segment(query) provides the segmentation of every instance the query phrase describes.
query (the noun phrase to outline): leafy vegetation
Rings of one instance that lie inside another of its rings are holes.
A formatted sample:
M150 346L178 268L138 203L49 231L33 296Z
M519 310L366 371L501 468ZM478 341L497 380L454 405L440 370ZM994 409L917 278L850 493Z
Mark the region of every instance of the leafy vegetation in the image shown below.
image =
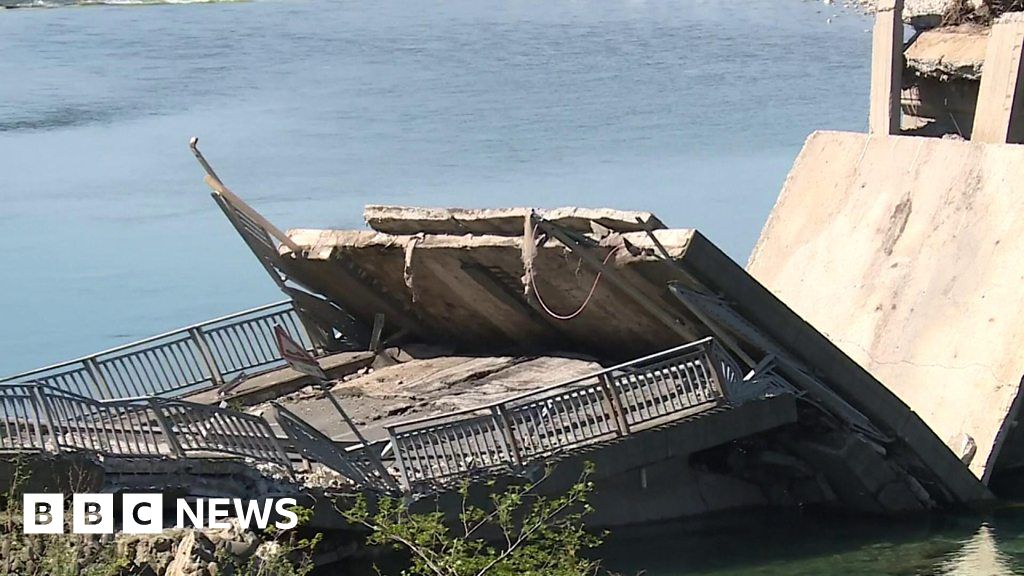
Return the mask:
M84 535L23 535L21 499L22 487L28 479L28 468L25 458L19 454L11 462L11 482L3 497L0 510L0 575L39 576L114 576L123 572L127 563L117 558L113 546L100 544L99 539Z
M979 2L971 0L953 0L947 8L942 21L943 25L956 25L968 23L988 24L1006 12L1024 11L1024 0L983 0Z
M450 527L441 511L422 513L411 512L408 502L393 498L383 498L372 513L365 498L358 498L355 505L343 513L348 520L369 529L368 544L388 546L409 553L410 563L403 576L586 576L599 572L598 563L586 557L585 552L601 544L601 538L585 530L583 519L593 511L588 500L594 485L588 480L593 468L588 465L578 481L564 494L554 498L538 495L537 489L550 475L550 469L538 481L492 493L484 507L471 504L469 484L464 484L460 490L462 508L454 529Z

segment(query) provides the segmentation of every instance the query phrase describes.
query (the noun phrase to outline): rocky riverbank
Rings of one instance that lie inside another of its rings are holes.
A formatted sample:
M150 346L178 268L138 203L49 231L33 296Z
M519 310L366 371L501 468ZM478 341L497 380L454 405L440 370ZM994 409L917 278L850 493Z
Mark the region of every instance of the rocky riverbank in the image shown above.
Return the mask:
M150 535L120 535L70 536L24 535L17 539L0 538L0 574L67 576L79 574L84 570L108 569L101 573L147 576L219 576L263 573L285 575L305 574L312 566L310 540L299 540L295 536L282 540L241 529L233 518L228 529L172 530Z
M947 26L967 23L988 24L1001 15L1007 12L1024 10L1024 0L905 0L903 15L905 21L917 28L930 28L938 26ZM874 12L878 4L878 0L843 0L842 5L847 8L857 9L869 13ZM822 4L830 5L836 3L836 0L821 0Z

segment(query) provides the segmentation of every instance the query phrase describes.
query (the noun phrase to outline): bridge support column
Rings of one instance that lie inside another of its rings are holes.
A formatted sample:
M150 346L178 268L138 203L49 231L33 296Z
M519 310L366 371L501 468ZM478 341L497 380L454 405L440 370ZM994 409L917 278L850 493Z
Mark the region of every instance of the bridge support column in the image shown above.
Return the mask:
M1024 114L1024 56L1024 19L1019 18L1019 13L1008 17L1003 17L993 25L987 46L977 103L971 140L988 143L1024 143L1024 122L1020 119Z
M903 0L878 0L873 34L869 118L869 133L874 134L885 135L900 134L900 104L902 84L903 58Z

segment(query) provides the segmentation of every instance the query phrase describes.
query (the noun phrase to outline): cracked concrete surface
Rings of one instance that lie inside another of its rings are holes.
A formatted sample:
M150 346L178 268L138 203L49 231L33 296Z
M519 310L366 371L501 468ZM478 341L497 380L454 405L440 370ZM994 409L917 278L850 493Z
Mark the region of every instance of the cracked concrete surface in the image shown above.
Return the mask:
M806 141L750 260L747 270L907 403L960 456L966 434L975 440L978 449L969 466L979 478L989 478L1004 435L1014 420L1012 405L1019 392L1024 366L1024 298L1020 297L1024 278L1024 185L1018 175L1024 166L1024 147L918 137L882 137L851 133L817 132Z
M386 425L410 419L480 406L542 386L555 384L601 370L601 366L594 361L580 358L546 356L542 357L489 357L439 356L432 358L413 359L396 365L371 370L336 384L332 392L367 438L372 441L386 438ZM355 441L329 401L316 388L308 388L279 400L283 406L335 440Z

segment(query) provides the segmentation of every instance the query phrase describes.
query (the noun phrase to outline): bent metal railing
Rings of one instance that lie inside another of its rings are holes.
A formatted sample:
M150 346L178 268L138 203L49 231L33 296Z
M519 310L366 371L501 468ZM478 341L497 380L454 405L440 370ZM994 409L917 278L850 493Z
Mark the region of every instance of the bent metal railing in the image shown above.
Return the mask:
M39 384L0 384L0 450L24 451L29 450L52 453L84 451L112 457L137 458L177 458L231 455L280 466L291 473L291 463L266 420L259 417L227 409L181 401L154 397L125 400L97 400Z
M304 456L333 470L357 485L383 492L394 492L398 487L396 481L390 474L383 474L379 466L375 466L373 462L368 456L367 451L376 449L373 445L368 446L358 445L344 449L334 443L329 437L276 402L272 402L278 426L282 429L294 448Z
M710 337L565 382L531 391L485 406L389 425L390 456L404 491L434 490L461 479L503 471L518 472L537 462L638 431L672 423L726 404L745 383L735 362ZM106 456L136 458L180 458L231 455L280 466L293 473L288 452L265 418L228 409L159 397L99 400L41 384L11 384L0 384L0 450L32 450L46 452L87 451ZM277 420L290 447L334 470L361 487L392 493L395 479L381 476L360 450L342 450L325 435L278 405Z
M726 385L742 376L733 361L710 337L581 377L476 408L404 422L387 427L403 487L408 490L417 485L443 485L458 478L505 469L513 470L575 448L622 436L710 410L727 402Z
M2 378L0 382L36 382L77 395L97 399L112 399L151 396L175 396L216 386L245 370L268 369L284 365L276 346L273 333L273 325L281 325L295 341L315 352L312 340L291 299L243 311L148 338L74 360Z

